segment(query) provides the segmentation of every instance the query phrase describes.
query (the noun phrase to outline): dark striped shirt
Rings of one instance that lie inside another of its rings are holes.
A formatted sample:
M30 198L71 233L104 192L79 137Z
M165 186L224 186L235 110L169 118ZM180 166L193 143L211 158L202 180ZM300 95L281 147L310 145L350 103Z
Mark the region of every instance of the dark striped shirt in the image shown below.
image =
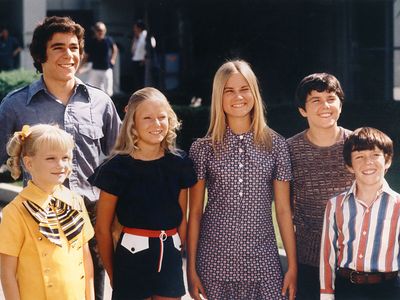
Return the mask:
M291 198L294 209L294 223L296 227L296 237L298 257L298 263L319 267L321 233L322 231L324 211L328 200L346 190L352 185L353 175L346 169L342 153L344 140L350 133L350 131L340 127L340 134L341 138L334 145L327 147L320 147L313 144L309 141L304 131L288 139L288 141L292 164L293 180L291 186Z

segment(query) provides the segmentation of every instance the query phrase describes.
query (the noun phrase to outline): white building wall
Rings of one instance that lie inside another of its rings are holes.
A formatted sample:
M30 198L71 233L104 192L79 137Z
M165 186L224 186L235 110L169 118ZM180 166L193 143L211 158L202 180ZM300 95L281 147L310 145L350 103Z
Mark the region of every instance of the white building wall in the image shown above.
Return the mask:
M22 15L23 41L24 48L21 54L21 67L27 69L34 69L33 65L33 61L30 55L29 50L29 46L32 39L33 31L39 22L46 16L46 12L47 8L46 0L22 0L22 5L23 11Z

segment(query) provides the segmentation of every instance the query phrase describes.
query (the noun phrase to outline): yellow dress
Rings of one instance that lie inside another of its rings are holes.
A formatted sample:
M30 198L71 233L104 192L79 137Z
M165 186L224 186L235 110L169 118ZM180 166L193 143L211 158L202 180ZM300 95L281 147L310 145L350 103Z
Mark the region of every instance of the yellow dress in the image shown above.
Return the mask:
M46 209L51 196L45 193L31 182L22 190L19 195L2 210L3 217L0 226L0 253L18 257L17 272L17 278L21 300L42 299L57 299L70 300L85 299L85 277L83 257L83 245L89 241L94 235L94 231L90 221L82 198L78 196L61 184L53 194L55 198L62 200L80 212L84 220L84 226L77 239L71 245L61 232L62 247L55 245L40 233L38 224L23 205L23 201L29 200Z

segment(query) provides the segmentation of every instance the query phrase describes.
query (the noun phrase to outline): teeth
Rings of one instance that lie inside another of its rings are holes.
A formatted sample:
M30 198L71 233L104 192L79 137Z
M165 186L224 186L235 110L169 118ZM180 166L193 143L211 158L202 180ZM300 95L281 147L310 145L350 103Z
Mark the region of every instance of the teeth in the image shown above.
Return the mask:
M321 116L319 117L329 117L333 114L329 113L324 113L319 115Z
M374 170L366 170L362 172L363 174L368 175L374 174L376 170L372 169Z
M245 104L243 103L239 103L241 104L237 104L231 105L235 108L243 107Z
M152 131L149 133L154 134L159 134L163 131L159 130L157 131Z

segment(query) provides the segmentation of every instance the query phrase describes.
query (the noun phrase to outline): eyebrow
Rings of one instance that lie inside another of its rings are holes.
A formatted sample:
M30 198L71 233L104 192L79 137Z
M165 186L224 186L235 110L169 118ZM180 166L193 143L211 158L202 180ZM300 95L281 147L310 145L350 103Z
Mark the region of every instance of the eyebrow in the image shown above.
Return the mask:
M63 43L53 43L55 44L51 44L50 47L50 48L61 47L59 46L64 46L67 44ZM73 46L78 46L78 44L76 43L72 43L68 45L68 47Z
M249 85L245 85L243 86L242 86L238 89L249 88ZM224 87L224 90L229 89L234 89L234 87Z

